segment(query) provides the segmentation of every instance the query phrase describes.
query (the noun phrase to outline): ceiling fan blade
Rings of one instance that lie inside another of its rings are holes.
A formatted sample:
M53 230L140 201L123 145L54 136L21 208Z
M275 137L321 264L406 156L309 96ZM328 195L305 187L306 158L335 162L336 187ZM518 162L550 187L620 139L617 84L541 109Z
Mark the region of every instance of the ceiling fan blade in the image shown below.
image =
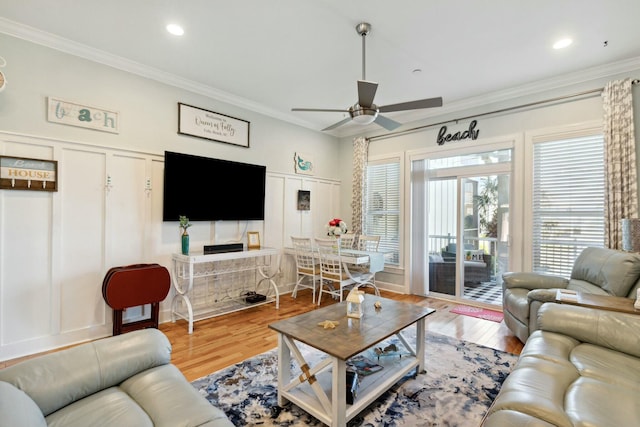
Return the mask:
M439 107L443 106L443 102L441 96L436 98L432 98L413 101L383 106L378 107L380 112L391 112L408 110L428 108Z
M378 85L377 83L363 80L358 80L358 104L362 107L371 107L377 90Z
M403 124L400 123L395 121L381 115L378 115L374 122L383 127L387 130L391 131L396 129L397 128Z
M322 130L322 131L326 131L334 129L352 120L351 116L346 118L332 125L323 129Z
M349 112L349 110L347 109L325 109L305 108L292 108L291 111L295 111L316 112Z

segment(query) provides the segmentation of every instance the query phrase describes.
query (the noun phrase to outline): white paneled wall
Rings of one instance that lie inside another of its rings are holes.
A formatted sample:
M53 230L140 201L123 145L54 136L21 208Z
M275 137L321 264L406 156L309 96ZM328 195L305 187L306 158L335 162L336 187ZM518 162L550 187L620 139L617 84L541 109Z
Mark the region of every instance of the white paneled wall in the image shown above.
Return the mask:
M0 133L0 154L5 155L59 161L58 192L0 190L0 361L112 334L111 311L102 298L102 280L110 267L140 263L158 263L170 268L171 253L181 250L177 223L162 223L163 155L113 149L93 145ZM265 221L237 222L233 221L197 222L190 230L192 249L198 251L204 245L246 240L245 231L259 231L262 245L279 248L290 246L290 235L323 236L325 224L339 213L339 182L307 176L268 172L266 184ZM281 293L290 291L295 275L291 256L282 256ZM297 192L301 189L311 191L311 211L297 211ZM168 320L173 289L161 306L161 320ZM144 308L133 308L126 311L125 319L133 319L145 314Z
M60 265L53 275L60 297L60 333L64 333L104 325L107 314L105 304L95 296L101 296L100 284L104 271L106 234L105 225L106 221L105 182L107 153L76 147L64 147L56 157L59 163L59 191L55 196L60 200L58 221L54 220L54 226L59 227L60 236L52 250L57 259L54 265ZM78 301L83 301L83 310L78 309ZM7 284L11 283L11 278L7 276Z

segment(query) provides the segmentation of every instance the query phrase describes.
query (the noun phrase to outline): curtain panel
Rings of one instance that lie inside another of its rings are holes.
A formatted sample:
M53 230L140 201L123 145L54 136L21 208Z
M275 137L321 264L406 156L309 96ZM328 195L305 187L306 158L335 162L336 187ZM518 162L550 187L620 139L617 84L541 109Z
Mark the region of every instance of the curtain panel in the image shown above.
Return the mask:
M366 180L366 168L368 157L369 140L364 137L358 137L353 140L353 161L352 184L352 200L351 204L352 212L351 229L350 231L357 235L362 234L364 218L365 208Z
M609 82L604 86L603 93L605 156L605 176L606 180L605 203L605 246L614 249L622 249L622 240L621 219L628 218L638 218L638 197L634 125L633 120L632 85L631 78Z

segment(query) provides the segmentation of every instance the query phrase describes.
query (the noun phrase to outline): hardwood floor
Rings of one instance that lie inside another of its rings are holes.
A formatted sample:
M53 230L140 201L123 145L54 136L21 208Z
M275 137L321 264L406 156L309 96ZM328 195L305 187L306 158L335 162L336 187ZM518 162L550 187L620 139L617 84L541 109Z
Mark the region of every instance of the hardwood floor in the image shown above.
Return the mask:
M319 308L311 300L311 290L300 290L296 299L289 294L281 295L280 307L277 311L272 303L196 322L193 334L187 334L187 321L180 320L175 323L167 322L160 325L159 329L167 335L172 345L172 361L182 372L190 382L248 358L277 347L277 334L267 324ZM508 329L504 324L451 313L450 309L459 304L441 299L399 294L381 290L381 296L396 300L409 302L436 309L435 313L426 318L426 326L427 330L511 353L517 354L521 352L523 345ZM29 356L0 363L0 369L6 367L37 355ZM324 298L321 307L336 303L331 298Z
M269 323L303 313L318 308L311 301L311 290L300 290L295 300L288 294L281 296L279 311L275 309L273 303L201 321L194 323L194 334L188 335L186 321L160 324L160 329L167 335L173 347L172 360L188 379L192 381L235 363L277 347L277 334L267 327ZM508 329L504 324L452 313L448 310L459 304L453 302L432 298L398 294L381 290L381 296L391 299L413 303L436 309L435 313L426 318L426 326L427 330L516 354L520 353L523 345ZM328 298L323 300L322 306L336 303Z

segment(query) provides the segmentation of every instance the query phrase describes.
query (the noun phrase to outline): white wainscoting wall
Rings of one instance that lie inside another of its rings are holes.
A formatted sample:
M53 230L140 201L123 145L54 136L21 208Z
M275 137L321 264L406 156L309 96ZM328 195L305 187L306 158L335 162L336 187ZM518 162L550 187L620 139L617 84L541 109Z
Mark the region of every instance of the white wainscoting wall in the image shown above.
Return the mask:
M177 223L162 223L163 155L45 138L0 132L0 154L5 155L58 161L58 192L0 190L0 361L106 336L112 333L112 312L102 298L102 280L110 267L140 263L158 263L171 269L171 254L180 250L180 232ZM259 231L263 246L281 248L290 245L290 236L324 236L326 223L340 212L340 185L339 181L269 171L267 166L265 221L235 222L197 222L189 229L192 248L234 241L246 243L246 231ZM291 256L281 258L280 293L290 292L295 275ZM297 211L297 190L309 190L311 194L311 211ZM161 306L161 321L169 321L170 302L174 294L173 289ZM134 319L145 315L147 307L128 309L125 319Z

